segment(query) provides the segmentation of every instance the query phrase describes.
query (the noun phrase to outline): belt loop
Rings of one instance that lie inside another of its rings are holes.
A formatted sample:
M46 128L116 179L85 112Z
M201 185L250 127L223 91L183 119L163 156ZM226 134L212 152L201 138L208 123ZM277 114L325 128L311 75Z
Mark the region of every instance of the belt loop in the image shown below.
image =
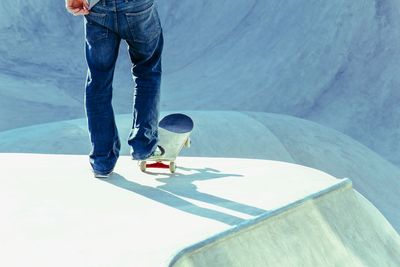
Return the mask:
M106 0L102 0L102 5L105 6L106 6Z

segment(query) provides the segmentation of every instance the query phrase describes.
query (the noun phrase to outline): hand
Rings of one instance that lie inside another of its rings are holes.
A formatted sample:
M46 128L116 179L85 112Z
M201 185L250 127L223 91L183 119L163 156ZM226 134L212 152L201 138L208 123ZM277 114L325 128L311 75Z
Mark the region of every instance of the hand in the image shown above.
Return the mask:
M87 1L88 0L66 0L66 8L68 11L70 13L76 16L89 14L89 5Z

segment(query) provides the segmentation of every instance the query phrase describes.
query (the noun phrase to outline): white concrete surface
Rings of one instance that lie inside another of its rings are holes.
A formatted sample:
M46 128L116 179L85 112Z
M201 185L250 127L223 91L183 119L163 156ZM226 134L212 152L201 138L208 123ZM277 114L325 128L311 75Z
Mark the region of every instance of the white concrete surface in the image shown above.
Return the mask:
M183 156L238 158L253 158L273 160L288 162L310 167L323 171L335 177L347 177L351 179L355 188L378 208L395 228L400 233L400 210L397 203L400 203L400 169L381 157L373 151L348 136L334 130L312 122L289 116L255 112L221 111L183 111L163 112L161 118L169 113L183 113L188 115L195 121L195 126L191 136L193 143L192 147L181 152ZM86 119L81 119L21 128L0 133L0 152L15 153L65 154L77 154L88 155L90 148ZM128 136L131 130L132 120L132 114L115 116L122 145L120 154L129 155L130 148L127 143Z
M141 173L129 157L121 157L114 173L109 179L101 180L92 177L86 156L23 154L0 154L2 169L0 177L0 254L0 266L14 267L27 266L71 266L94 267L108 266L165 266L174 254L186 246L207 238L267 212L278 208L336 184L341 180L317 170L298 165L275 161L214 158L179 158L177 172L174 176L163 170L158 173Z

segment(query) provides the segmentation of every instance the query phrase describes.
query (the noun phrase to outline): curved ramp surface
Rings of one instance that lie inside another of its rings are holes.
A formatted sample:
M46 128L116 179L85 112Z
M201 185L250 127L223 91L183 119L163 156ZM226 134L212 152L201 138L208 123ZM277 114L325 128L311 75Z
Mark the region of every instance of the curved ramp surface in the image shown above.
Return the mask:
M178 253L171 262L169 266L178 267L203 267L268 266L346 266L350 267L363 266L400 266L400 238L391 226L375 207L353 189L350 180L343 180L342 182L276 210L272 211L204 241L191 246Z
M362 142L396 164L400 165L400 149L399 104L400 66L400 32L398 28L400 20L400 2L395 0L276 1L249 0L171 0L158 2L165 34L163 94L161 103L163 110L182 109L202 109L247 110L288 114L313 120L341 131ZM0 131L40 123L83 117L83 85L85 78L84 45L82 18L76 18L66 12L64 1L42 0L39 5L37 0L1 0L0 5L0 125ZM130 64L124 43L116 73L113 100L116 113L131 113L133 84L130 75Z
M101 180L93 178L87 156L19 154L0 154L2 169L0 180L0 208L1 212L0 229L0 266L15 267L27 266L58 267L69 266L81 267L138 266L155 267L166 266L176 252L189 245L225 231L242 223L307 197L342 182L334 177L317 170L298 165L275 161L216 158L178 158L177 174L171 175L168 170L143 174L129 157L121 157L112 176L108 179Z

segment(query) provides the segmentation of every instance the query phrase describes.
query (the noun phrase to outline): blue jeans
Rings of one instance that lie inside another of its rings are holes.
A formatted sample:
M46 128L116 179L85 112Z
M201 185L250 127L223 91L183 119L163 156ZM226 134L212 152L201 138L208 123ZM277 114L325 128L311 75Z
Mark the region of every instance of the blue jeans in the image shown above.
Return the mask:
M128 142L131 147L131 154L134 159L144 159L150 156L157 146L158 140L158 131L161 73L161 57L163 46L163 36L159 17L153 0L102 0L90 10L90 14L85 15L85 34L86 38L85 49L88 68L85 96L85 105L89 132L92 148L89 156L91 165L95 172L102 173L109 173L114 167L118 158L121 145L116 124L112 105L113 77L121 39L126 41L130 58L132 63L132 72L135 83L133 102L133 123Z

